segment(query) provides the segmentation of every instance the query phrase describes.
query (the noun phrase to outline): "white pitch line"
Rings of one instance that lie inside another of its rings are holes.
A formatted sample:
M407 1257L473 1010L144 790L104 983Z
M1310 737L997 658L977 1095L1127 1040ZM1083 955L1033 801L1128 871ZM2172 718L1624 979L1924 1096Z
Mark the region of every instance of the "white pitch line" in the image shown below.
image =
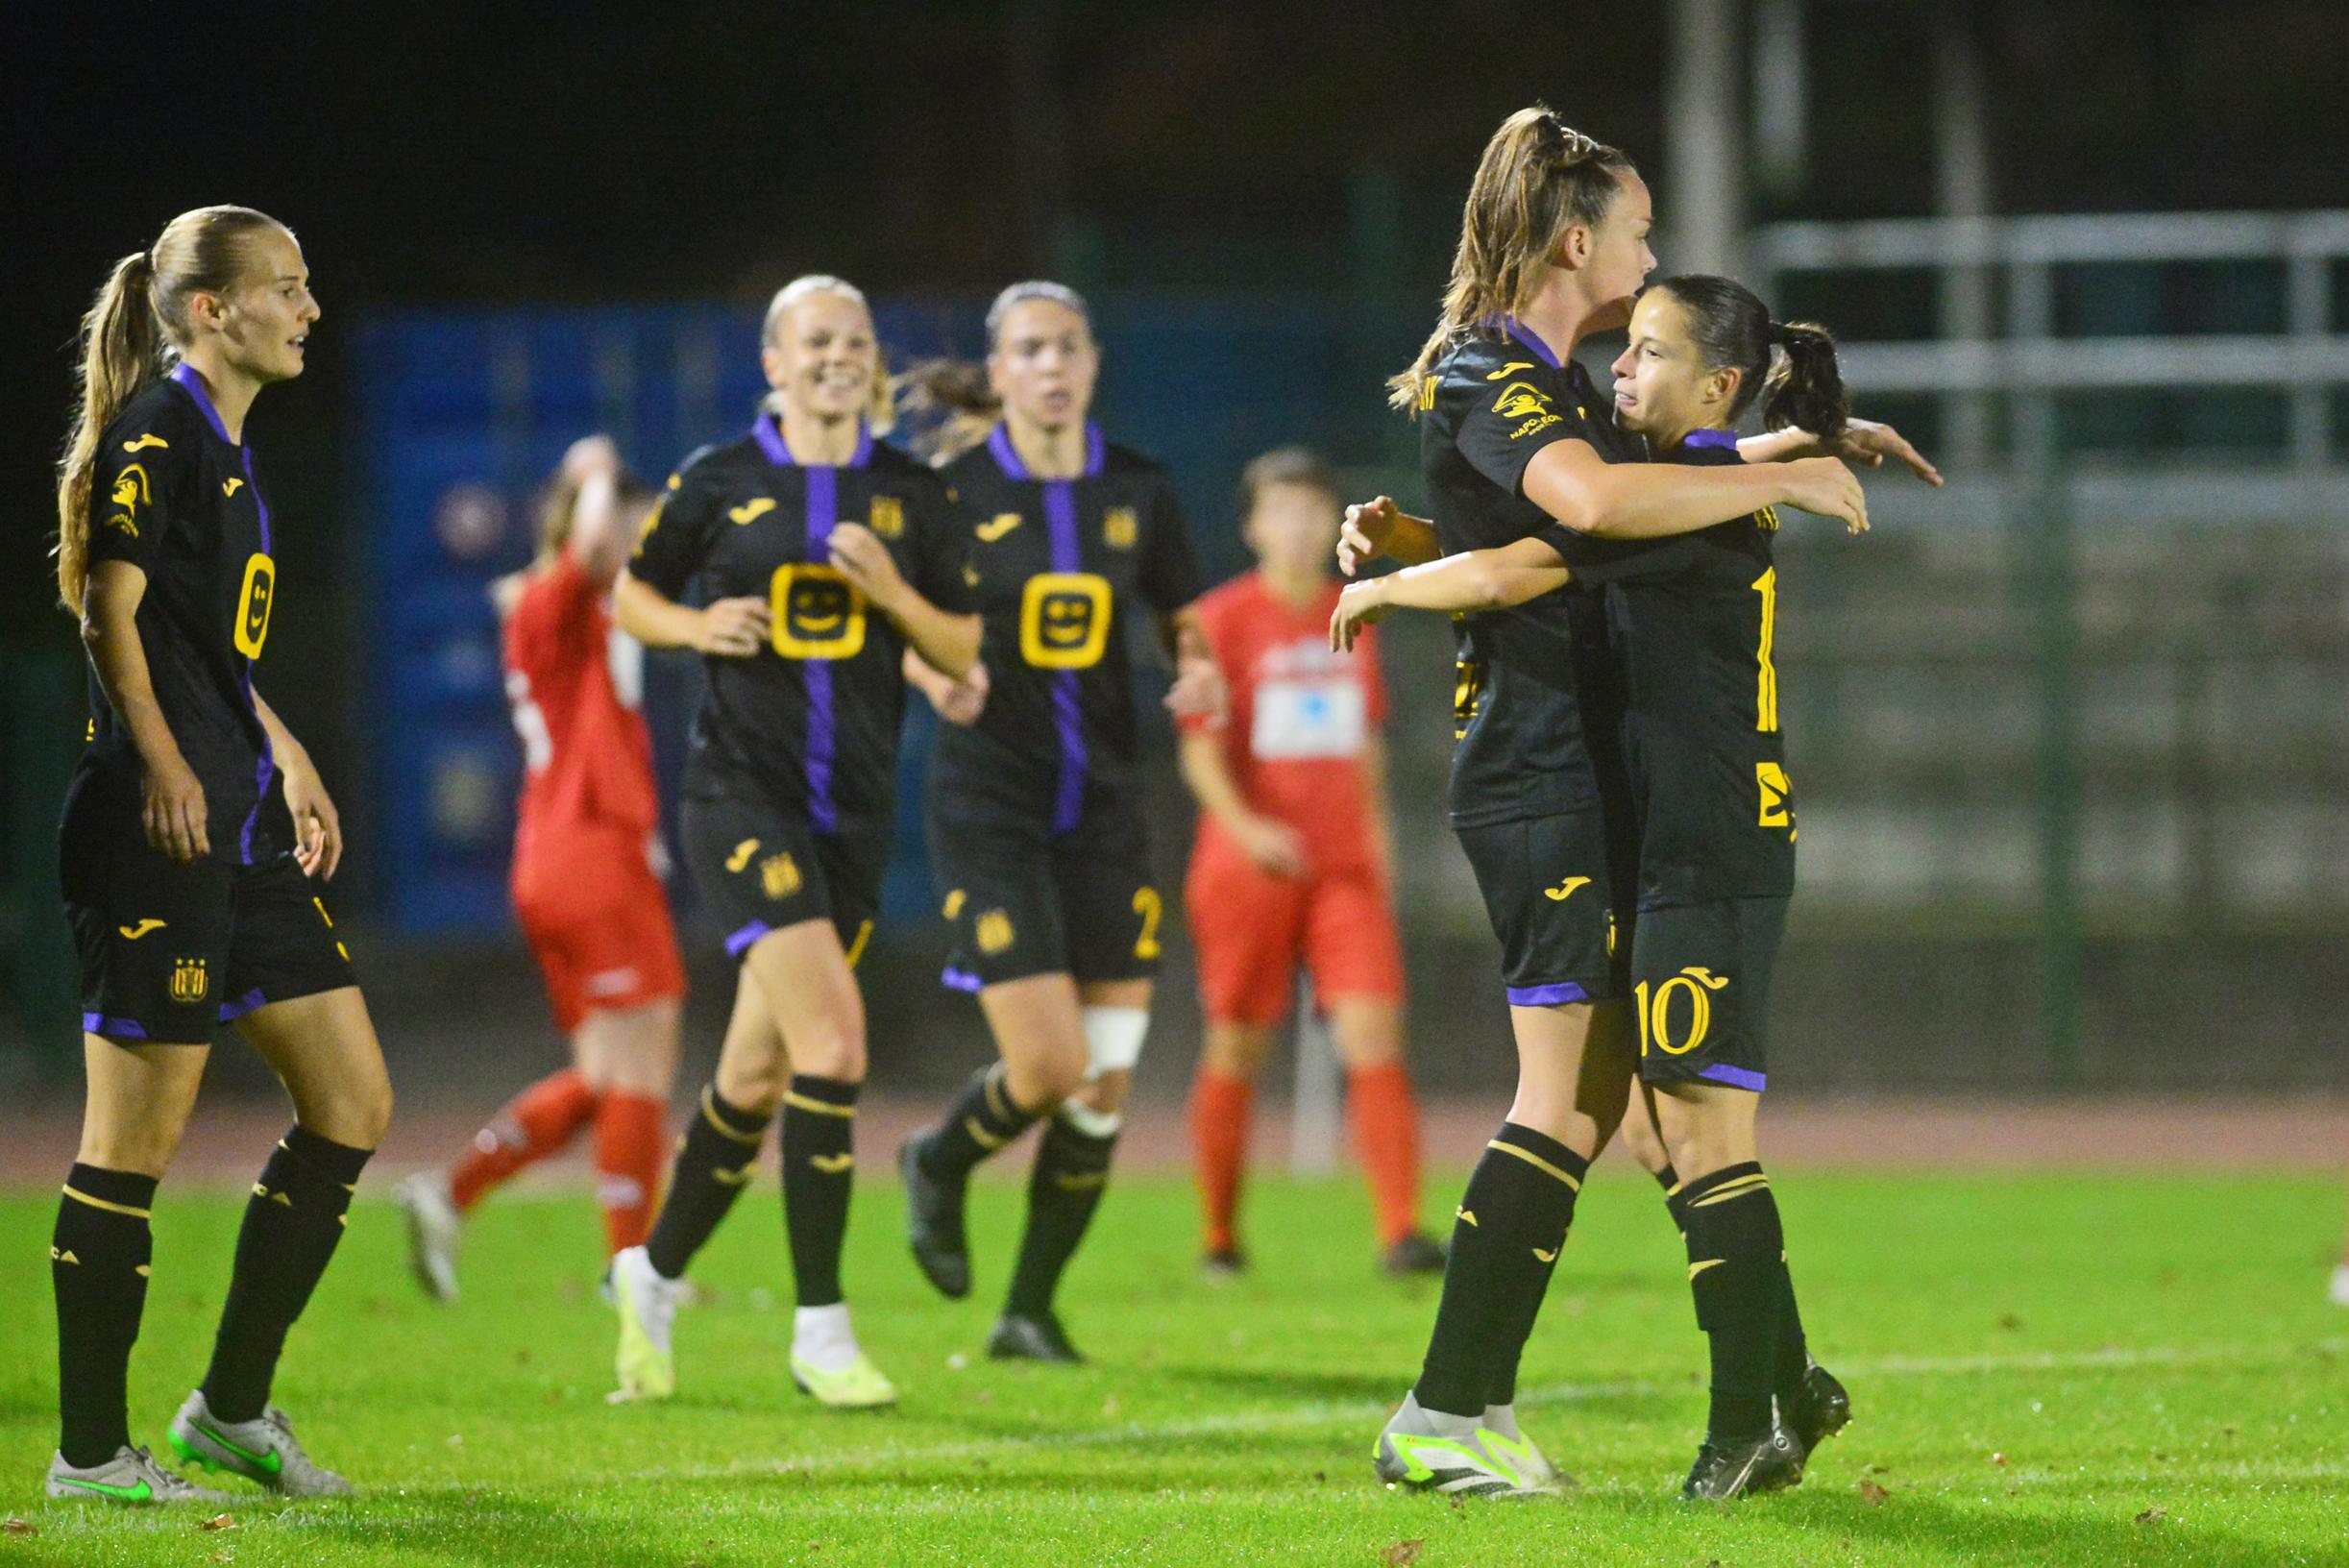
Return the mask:
M1112 1429L974 1440L904 1449L825 1453L779 1460L734 1460L722 1465L664 1467L567 1478L558 1484L568 1488L601 1482L720 1480L947 1462L1014 1454L1187 1440L1384 1419L1392 1406L1379 1402L1346 1401L1208 1417L1153 1427L1132 1425ZM2168 1365L2248 1364L2291 1360L2310 1351L2339 1353L2349 1342L2335 1337L2309 1345L2247 1352L2216 1348L2109 1348L2092 1352L1928 1358L1895 1357L1845 1364L1853 1377L1893 1378L2043 1370L2087 1370ZM1551 1384L1520 1394L1519 1405L1536 1407L1647 1394L1686 1394L1686 1382L1644 1379Z

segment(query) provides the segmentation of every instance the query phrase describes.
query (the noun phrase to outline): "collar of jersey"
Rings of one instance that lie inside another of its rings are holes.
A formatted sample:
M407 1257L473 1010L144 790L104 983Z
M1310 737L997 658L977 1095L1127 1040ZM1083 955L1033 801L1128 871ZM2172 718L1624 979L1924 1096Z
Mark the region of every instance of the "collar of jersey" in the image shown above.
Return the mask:
M777 466L835 466L831 465L800 465L793 455L781 432L777 416L763 411L754 424L751 433L771 464ZM861 416L858 422L858 440L852 454L843 467L860 469L869 465L874 445L869 426Z
M1692 431L1682 438L1683 447L1703 448L1707 447L1734 449L1738 444L1738 438L1732 430L1704 429Z
M170 371L168 379L176 383L191 398L213 430L225 444L241 449L241 444L232 439L199 375L183 360Z
M1497 326L1526 348L1552 369L1563 369L1561 357L1534 332L1515 317L1505 315L1487 319L1487 325Z
M998 423L991 432L988 441L989 452L1006 477L1014 481L1030 482L1035 478L1015 450L1005 424ZM1086 459L1080 478L1096 478L1102 474L1106 460L1106 441L1098 426L1089 421L1086 427Z

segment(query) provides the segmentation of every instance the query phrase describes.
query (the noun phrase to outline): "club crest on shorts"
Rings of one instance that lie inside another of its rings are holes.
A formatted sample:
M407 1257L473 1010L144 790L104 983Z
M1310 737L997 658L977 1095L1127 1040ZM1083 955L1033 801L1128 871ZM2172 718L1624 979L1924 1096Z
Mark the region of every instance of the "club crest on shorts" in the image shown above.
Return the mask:
M199 1003L205 1000L209 991L208 961L201 958L183 958L175 961L173 971L168 984L168 994L174 1002L185 1004Z
M789 897L802 887L803 877L790 852L779 852L763 860L759 867L763 892L769 899L779 900Z
M998 909L985 912L978 917L975 926L975 941L982 953L992 955L1003 952L1013 944L1015 938L1013 923L1005 911Z

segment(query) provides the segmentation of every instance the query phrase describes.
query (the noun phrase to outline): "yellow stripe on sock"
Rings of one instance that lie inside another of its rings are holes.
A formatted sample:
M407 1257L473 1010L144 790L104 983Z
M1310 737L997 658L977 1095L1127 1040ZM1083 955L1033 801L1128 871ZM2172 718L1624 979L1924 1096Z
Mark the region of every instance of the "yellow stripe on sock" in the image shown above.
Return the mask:
M1709 1259L1694 1262L1689 1265L1688 1274L1689 1280L1693 1283L1701 1272L1712 1267L1719 1266L1726 1261L1723 1259Z
M701 1112L712 1127L730 1139L755 1148L764 1141L764 1127L752 1134L741 1133L723 1121L716 1113L714 1089L705 1086L700 1102Z
M1495 1139L1488 1142L1488 1148L1514 1156L1565 1184L1571 1190L1578 1192L1579 1180L1563 1169L1526 1149Z
M1694 1201L1690 1207L1704 1207L1745 1196L1768 1188L1767 1176L1757 1175L1729 1183Z
M61 1189L65 1196L99 1210L143 1219L151 1218L150 1209L123 1205L94 1197L66 1185Z
M975 1116L966 1117L965 1127L969 1136L984 1148L991 1150L1002 1146L1009 1139L990 1133Z
M855 1116L855 1108L825 1102L795 1092L787 1091L782 1099L785 1105L813 1113L847 1118Z

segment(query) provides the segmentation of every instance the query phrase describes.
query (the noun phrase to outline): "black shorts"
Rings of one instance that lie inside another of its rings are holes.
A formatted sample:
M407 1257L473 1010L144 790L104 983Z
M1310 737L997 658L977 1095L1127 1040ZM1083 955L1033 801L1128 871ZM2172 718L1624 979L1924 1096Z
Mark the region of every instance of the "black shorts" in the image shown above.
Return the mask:
M941 808L934 795L927 823L929 845L954 943L942 979L949 988L975 992L986 986L1040 974L1066 973L1079 983L1152 978L1159 968L1164 905L1153 878L1148 832L1138 811L1089 809L1074 831L1055 838L1042 821L1016 821L981 809Z
M1649 1084L1701 1080L1759 1091L1766 1088L1766 1045L1770 986L1790 901L1783 897L1750 897L1641 911L1632 945L1631 976L1641 1041L1640 1073Z
M1604 814L1595 806L1583 811L1455 829L1473 870L1504 955L1503 976L1509 1004L1525 1006L1608 1000L1627 993L1628 932L1617 907L1629 891L1610 869L1612 856Z
M762 936L805 921L829 918L853 967L875 922L893 837L887 828L853 828L820 834L804 821L732 796L688 796L679 815L683 854L698 892L724 928L726 953L739 962Z
M69 809L61 836L61 890L78 948L84 1030L118 1043L209 1044L218 1027L262 1006L356 985L353 963L315 885L288 852L248 867L212 858L179 864L147 844L137 819L93 809Z

